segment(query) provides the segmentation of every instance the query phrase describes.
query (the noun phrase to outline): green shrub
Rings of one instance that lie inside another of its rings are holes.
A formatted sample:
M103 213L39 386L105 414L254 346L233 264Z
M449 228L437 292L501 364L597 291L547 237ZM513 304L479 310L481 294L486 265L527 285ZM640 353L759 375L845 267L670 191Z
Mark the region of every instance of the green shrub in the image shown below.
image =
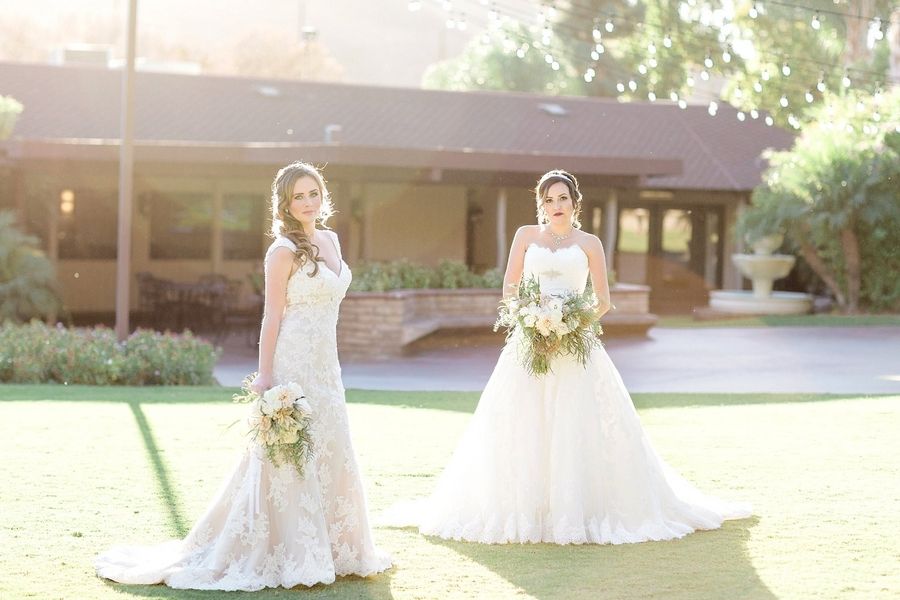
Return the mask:
M9 322L0 325L0 382L29 383L57 382L68 384L113 385L206 385L214 383L212 371L220 352L210 344L187 333L180 335L143 330L136 331L123 343L118 343L113 331L105 327L81 328L50 327L38 321L20 325Z
M49 317L61 309L54 266L40 248L38 239L19 230L15 223L15 216L12 212L4 211L0 213L0 320L26 321L35 317Z
M354 291L368 291L381 292L399 289L422 289L429 288L446 289L469 288L498 288L502 286L503 273L497 269L491 269L480 275L473 272L464 264L458 261L444 260L436 267L428 267L401 258L395 261L362 263L354 268L353 282L350 289Z

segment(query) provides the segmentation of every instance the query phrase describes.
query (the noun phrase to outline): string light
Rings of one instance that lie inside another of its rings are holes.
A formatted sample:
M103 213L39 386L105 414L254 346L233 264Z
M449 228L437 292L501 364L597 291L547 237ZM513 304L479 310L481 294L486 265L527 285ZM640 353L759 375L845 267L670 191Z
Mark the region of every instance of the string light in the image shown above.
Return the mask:
M700 72L700 76L702 80L707 81L709 80L710 76L707 70L705 69Z
M593 40L599 43L602 38L602 33L600 29L599 19L595 19L594 22L592 33Z
M713 66L713 61L708 51L704 59L704 65L708 68L712 68Z
M817 11L812 18L811 23L811 27L815 30L820 30L821 26L820 18L819 16L819 12Z
M672 40L669 34L670 33L666 33L663 39L663 46L666 48L671 48L672 44Z
M770 75L768 69L769 68L765 68L762 73L761 76L764 81L769 81L770 77Z
M758 110L754 108L750 112L751 118L755 120L759 118L759 114Z
M694 87L695 85L695 81L694 77L689 75L686 79L686 84L690 87Z
M682 109L686 109L687 107L687 102L683 99L679 99L678 104L679 108Z
M814 97L811 90L808 90L805 94L805 98L808 103L812 103L814 101Z
M851 80L849 76L849 70L845 70L845 73L842 79L842 83L845 88L849 88L851 85Z
M787 61L784 61L783 65L782 66L782 73L785 77L790 76L791 72L791 69Z
M614 29L614 25L612 19L607 19L605 26L606 31L611 33Z
M758 93L762 93L762 89L763 89L761 82L758 80L754 82L753 87L754 91Z
M656 94L652 91L649 91L647 97L648 95L648 99L652 102L654 102L657 98Z
M679 97L677 92L673 90L673 91L670 92L670 98L673 102L677 102L679 98Z
M726 47L724 51L723 50L722 58L725 63L730 63L732 58L732 56L730 50L730 45L726 45Z
M737 119L742 122L746 120L745 119L746 117L744 112L742 111L738 111L736 117L737 115Z
M632 92L636 91L637 87L636 83L633 79L628 82L628 87Z
M647 73L647 67L642 63L638 65L638 72L642 75L646 75Z
M768 114L765 118L765 122L767 126L771 126L770 127L774 125L774 119L769 115Z
M820 75L820 77L816 86L817 90L820 92L824 93L826 89L825 79L824 72Z
M712 116L716 116L718 108L718 103L715 101L710 101L709 105L708 106L708 113Z
M749 16L752 20L757 18L759 14L756 2L753 2L749 10Z
M786 95L783 94L779 100L779 104L783 107L788 107L789 103L788 99L787 99Z
M623 83L619 82L618 84L617 82L616 88L619 93L624 93L625 89L625 85Z

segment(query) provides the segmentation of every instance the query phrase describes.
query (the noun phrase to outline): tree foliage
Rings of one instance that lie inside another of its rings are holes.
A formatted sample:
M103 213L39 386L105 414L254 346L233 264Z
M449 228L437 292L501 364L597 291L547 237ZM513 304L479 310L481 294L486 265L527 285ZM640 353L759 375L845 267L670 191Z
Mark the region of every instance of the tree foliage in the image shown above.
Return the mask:
M877 310L900 309L900 225L900 88L887 93L872 97L861 92L842 96L826 96L824 103L811 114L812 120L789 151L768 153L770 166L764 176L764 183L754 191L752 205L738 221L738 232L752 239L780 230L785 232L800 254L831 291L840 307L848 312L855 312L862 306Z
M26 321L35 317L48 317L54 315L60 307L56 278L53 265L39 248L37 238L23 233L16 228L14 215L10 212L0 212L0 322L8 320L17 322Z

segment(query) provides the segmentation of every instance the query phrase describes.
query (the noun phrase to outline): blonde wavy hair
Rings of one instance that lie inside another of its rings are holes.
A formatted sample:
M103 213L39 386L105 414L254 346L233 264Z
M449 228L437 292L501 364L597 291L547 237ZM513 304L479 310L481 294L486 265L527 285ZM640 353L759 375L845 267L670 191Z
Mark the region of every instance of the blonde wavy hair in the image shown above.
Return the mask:
M320 210L315 222L326 228L326 220L334 214L334 210L324 177L318 168L308 163L296 161L280 169L274 178L271 189L272 224L271 234L273 237L282 236L294 243L297 249L295 253L295 263L301 265L308 261L312 263L313 269L309 276L314 277L319 271L318 262L323 261L319 256L319 247L311 242L302 225L289 211L296 181L303 177L309 177L315 180L319 189L321 201Z
M544 224L549 223L549 219L546 214L543 208L543 203L547 195L549 188L555 183L559 182L563 183L567 186L570 197L573 203L573 227L581 229L580 215L582 208L582 195L579 188L577 180L574 176L563 170L555 169L548 172L541 176L535 188L536 216L539 224Z

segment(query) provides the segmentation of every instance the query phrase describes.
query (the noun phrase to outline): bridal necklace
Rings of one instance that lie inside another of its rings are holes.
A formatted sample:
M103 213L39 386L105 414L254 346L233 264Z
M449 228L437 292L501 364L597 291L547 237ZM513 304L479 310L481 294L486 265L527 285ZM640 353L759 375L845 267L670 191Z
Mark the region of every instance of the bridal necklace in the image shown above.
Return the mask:
M554 243L555 247L559 247L562 242L570 237L574 228L570 227L569 231L564 235L558 235L548 228L547 230L551 237Z

